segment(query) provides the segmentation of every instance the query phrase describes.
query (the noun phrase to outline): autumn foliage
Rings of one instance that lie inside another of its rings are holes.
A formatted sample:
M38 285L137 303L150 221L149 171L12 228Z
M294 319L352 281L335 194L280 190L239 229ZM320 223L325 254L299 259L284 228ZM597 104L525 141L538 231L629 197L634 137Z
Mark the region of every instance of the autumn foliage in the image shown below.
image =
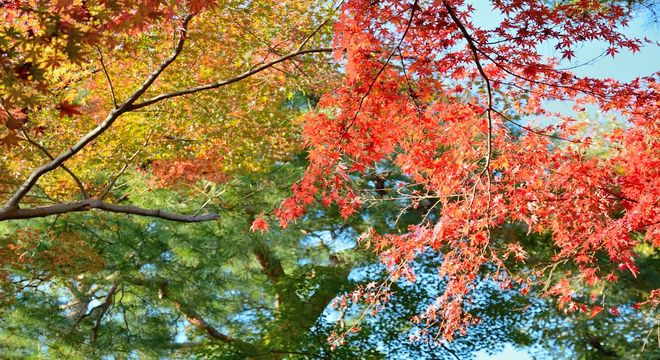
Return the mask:
M402 213L424 201L433 202L422 222L402 233L384 234L368 231L359 242L374 249L391 274L386 283L366 285L336 302L343 306L362 300L375 312L390 298L389 286L398 279L416 280L412 265L420 253L431 253L442 259L437 282L446 282L442 295L413 321L435 338L450 340L477 320L467 309L473 289L485 278L526 293L533 286L556 298L561 308L596 315L608 305L581 297L578 289L616 281L621 273L637 274L635 250L641 243L660 248L660 80L658 72L626 82L575 75L570 67L588 59L577 59L578 48L588 43L601 43L607 56L639 51L642 46L658 46L649 40L630 38L623 32L631 13L614 2L591 0L559 1L506 0L481 1L349 0L341 4L330 47L325 47L321 28L331 23L312 2L284 1L270 7L208 1L1 1L0 50L0 172L0 221L97 210L190 222L215 220L216 214L183 215L121 203L130 196L118 193L116 181L128 171L153 176L152 187L166 187L205 181L226 183L237 169L257 171L302 147L295 118L303 110L286 102L301 92L323 93L318 104L307 104L302 122L302 144L308 152L309 167L278 209L257 216L250 230L265 234L273 217L284 227L302 217L313 203L336 208L347 219L373 200L364 198L357 182L393 165L408 181L383 183L398 193ZM499 229L512 224L522 225L529 234L551 234L556 251L552 258L530 261L524 247ZM95 258L92 249L72 247L75 237L56 255L43 253L56 272L82 257ZM612 130L594 135L577 114L587 111L600 112L620 119ZM5 263L29 265L19 253L38 243L36 234L27 234L0 253ZM476 8L486 6L499 21L496 27L483 27L475 19ZM266 18L293 25L293 30L278 28L259 33L258 23ZM567 263L579 269L552 279L552 272ZM520 272L509 271L506 264L510 259L530 265ZM574 112L554 111L551 102L571 104ZM236 22L231 6L250 14ZM657 292L647 303L657 305ZM333 52L333 60L318 54Z

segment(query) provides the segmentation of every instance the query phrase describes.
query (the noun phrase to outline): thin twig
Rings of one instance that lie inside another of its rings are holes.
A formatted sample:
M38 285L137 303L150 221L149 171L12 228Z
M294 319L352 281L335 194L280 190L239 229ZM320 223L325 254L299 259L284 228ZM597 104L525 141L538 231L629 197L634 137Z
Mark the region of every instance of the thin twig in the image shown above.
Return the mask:
M81 180L64 164L60 164L60 166L63 170L69 174L74 181L78 187L83 199L90 198ZM45 155L52 161L54 158L50 152L43 146L37 142L32 139L28 134L22 126L21 131L26 141L39 149Z
M302 50L307 43L331 20L331 18L329 17L316 27L302 42L298 47L298 51ZM345 0L342 0L334 9L335 11L339 9L343 4Z
M579 144L582 142L575 140L573 140L559 136L542 132L523 125L511 119L505 115L501 112L495 109L491 109L506 121L529 132L542 136L573 143Z
M404 58L401 50L398 46L397 48L400 58L403 74L406 81L410 96L417 109L420 110L422 109L418 102L417 101L417 96L412 88L410 79L407 73L404 61Z
M118 106L117 102L114 88L113 83L110 77L106 67L101 49L97 46L96 48L99 55L99 59L102 66L103 73L104 73L111 93L111 97L113 102L114 108L117 108Z
M98 199L102 201L106 198L109 193L116 182L126 170L130 164L148 144L152 136L154 131L152 130L145 141L139 149L127 160L119 171L108 184L99 196Z

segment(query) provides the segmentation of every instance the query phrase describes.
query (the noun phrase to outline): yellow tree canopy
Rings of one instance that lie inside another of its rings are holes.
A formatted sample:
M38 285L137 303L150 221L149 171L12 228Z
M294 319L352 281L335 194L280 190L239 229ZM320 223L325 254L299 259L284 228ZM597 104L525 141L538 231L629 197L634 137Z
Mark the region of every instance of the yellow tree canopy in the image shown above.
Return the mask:
M314 96L336 83L337 73L329 61L319 61L329 50L333 4L303 1L234 1L160 2L156 1L76 2L15 1L4 5L3 23L0 28L0 74L3 80L0 86L0 199L4 205L0 219L33 217L96 208L120 212L141 213L143 209L114 204L109 194L117 178L128 169L144 169L155 175L153 185L158 186L201 179L224 181L236 170L253 171L289 155L299 143L297 114L308 109ZM173 220L199 220L205 217L180 217L170 213Z

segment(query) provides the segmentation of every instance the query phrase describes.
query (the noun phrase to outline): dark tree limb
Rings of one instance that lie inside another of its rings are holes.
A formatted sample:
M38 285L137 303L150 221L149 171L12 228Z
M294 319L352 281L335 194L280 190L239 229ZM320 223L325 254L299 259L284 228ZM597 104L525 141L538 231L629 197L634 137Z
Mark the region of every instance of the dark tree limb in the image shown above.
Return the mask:
M252 251L259 263L262 269L262 272L266 275L274 286L285 274L285 272L280 261L269 246L265 243L256 239Z
M144 287L157 289L159 299L168 300L174 307L189 323L205 333L214 341L220 341L235 346L242 351L245 351L249 353L261 351L261 349L256 349L256 346L247 343L238 339L233 338L221 332L209 323L198 313L190 306L183 301L173 298L169 293L169 280L162 278L149 278L127 277L126 281L135 285Z
M190 215L184 215L165 211L158 209L146 209L131 205L123 205L107 203L97 199L87 199L85 200L77 201L32 208L12 208L0 210L0 221L16 219L25 219L42 217L73 212L83 212L97 209L117 213L136 215L158 218L172 221L189 223L213 220L218 218L218 214Z
M172 302L176 309L180 312L189 323L204 332L212 338L223 342L232 344L239 341L228 336L221 332L211 325L200 315L192 309L181 302L172 300Z
M115 294L116 294L118 286L117 283L114 283L109 290L104 301L100 306L100 312L94 326L92 330L92 342L96 341L102 320L110 306L113 303Z
M492 136L493 124L491 112L494 110L493 105L493 99L492 88L490 80L483 68L479 56L479 51L475 44L474 40L467 30L464 24L460 20L452 7L447 1L443 1L443 4L452 20L459 29L467 42L475 64L480 75L484 80L486 85L488 98L487 117L488 124L487 145L486 163L481 174L482 176L485 172L488 176L490 185L490 165L492 157Z
M103 54L100 48L98 47L97 46L97 51L99 55L99 60L101 64L103 72L105 76L108 83L109 89L111 93L111 98L113 102L114 108L118 108L118 104L112 80L111 79L105 64Z

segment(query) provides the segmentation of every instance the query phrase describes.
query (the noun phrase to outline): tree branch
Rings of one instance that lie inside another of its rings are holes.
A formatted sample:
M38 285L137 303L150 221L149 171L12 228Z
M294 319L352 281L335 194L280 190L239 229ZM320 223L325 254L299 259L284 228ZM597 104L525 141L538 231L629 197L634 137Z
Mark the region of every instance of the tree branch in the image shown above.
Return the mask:
M146 209L131 205L110 204L97 199L86 199L81 201L69 202L40 207L30 208L10 208L0 211L0 221L16 219L24 219L49 216L59 214L74 212L82 212L97 209L110 212L128 214L144 216L185 223L200 222L218 219L218 214L208 214L195 216L178 214L165 211L158 209Z
M265 70L275 65L300 55L315 53L328 53L334 50L331 48L314 48L316 49L298 50L287 54L248 71L231 78L186 89L163 94L154 97L144 101L130 106L128 110L134 110L142 108L164 100L207 90L216 89L242 80Z
M529 132L542 136L564 141L580 144L582 142L575 140L573 140L552 134L545 133L521 124L513 120L499 111L495 109L492 110L498 114L501 118L510 123Z
M225 334L224 334L211 325L200 315L182 302L171 298L168 289L169 283L168 279L158 278L147 279L143 278L130 277L125 280L135 285L147 287L158 288L159 299L168 299L174 306L185 318L189 323L208 334L212 339L221 341L230 344L234 344L241 348L250 346L249 345L237 339L232 338Z
M263 273L267 276L273 286L275 293L275 301L274 305L276 309L279 309L282 302L287 298L286 294L282 292L281 284L286 282L286 274L280 261L268 244L258 239L254 241L254 245L252 251L260 265Z
M259 263L262 269L262 271L269 279L274 286L281 277L285 275L284 270L279 260L269 246L261 241L255 239L255 244L252 251Z
M126 107L128 111L132 110L131 105L143 95L169 65L174 62L182 50L187 36L187 28L188 24L194 15L189 13L183 20L182 24L179 29L179 39L172 53L143 83L120 107Z
M466 40L471 52L478 71L480 75L485 81L487 89L488 100L487 117L488 123L487 146L486 163L481 175L487 173L490 182L490 174L489 170L492 154L492 128L493 128L491 111L493 110L493 102L492 89L489 78L485 72L481 64L478 53L479 51L475 44L474 40L460 20L453 9L446 0L442 2L452 20L457 26Z
M184 315L185 319L192 325L203 331L207 334L212 338L223 342L232 344L238 341L222 333L210 324L197 313L193 310L182 303L178 301L172 300L170 299L176 308L180 313Z
M142 150L148 146L150 140L153 133L153 128L145 141L139 149L127 160L119 171L112 179L107 185L98 197L99 200L103 201L111 191L116 182L126 170L131 162L137 157Z
M408 33L412 24L414 17L418 4L418 0L415 0L412 5L411 10L410 17L407 23L404 31L396 46L392 49L382 67L378 71L372 80L368 87L366 91L360 99L356 110L354 115L352 119L345 128L340 137L342 141L352 126L353 126L359 114L365 100L371 92L378 79L384 71L389 64L392 58L396 51L400 48Z
M117 283L114 283L109 290L104 301L100 306L100 312L94 326L92 330L92 342L96 341L101 323L102 320L111 304L112 304L118 287Z
M329 17L326 19L321 23L302 41L298 48L298 51L302 50L305 46L322 28L328 24L331 19L331 17ZM335 6L333 11L337 11L344 4L344 0L342 0Z

